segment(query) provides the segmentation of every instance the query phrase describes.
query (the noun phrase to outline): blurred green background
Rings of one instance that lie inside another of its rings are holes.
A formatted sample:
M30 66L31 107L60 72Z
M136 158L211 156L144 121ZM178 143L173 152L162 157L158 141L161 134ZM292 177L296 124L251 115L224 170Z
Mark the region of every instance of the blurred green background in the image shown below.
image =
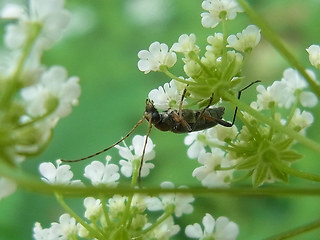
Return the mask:
M197 37L197 44L204 50L207 36L222 29L203 29L200 22L201 0L97 0L93 1L75 0L68 0L66 5L73 15L71 25L64 38L43 55L43 61L46 66L59 65L65 66L70 75L80 76L82 91L79 106L75 107L71 115L59 122L50 145L39 157L29 159L21 166L27 171L39 177L38 166L43 161L54 161L59 158L77 158L88 155L113 143L126 134L142 116L148 92L170 80L159 73L144 74L137 69L138 51L149 47L150 43L157 41L167 43L170 47L182 33L195 33ZM207 196L197 198L194 204L195 212L191 215L187 215L175 220L182 226L200 221L207 211L216 218L223 215L240 225L239 239L260 239L305 224L320 217L319 197L245 197ZM257 11L267 19L305 66L310 67L305 49L313 43L318 44L320 36L319 23L320 1L316 0L301 1L297 0L265 0L255 1L249 1ZM35 221L39 221L43 227L48 227L51 222L56 222L63 211L52 196L30 193L21 189L0 202L0 240L11 240L32 239L32 229ZM192 170L197 166L197 161L188 159L186 155L187 148L183 142L185 135L166 133L153 129L151 137L156 146L156 158L153 162L156 166L148 178L142 180L147 184L158 186L163 181L172 181L179 185L195 185L199 183L191 177ZM260 45L256 48L247 64L244 73L247 83L259 79L266 85L281 78L283 70L289 66L263 38ZM299 151L307 156L293 166L305 171L320 172L318 155L298 145ZM238 32L251 23L244 14L239 14L235 21L231 21L228 27L231 34ZM320 139L319 134L318 121L320 116L319 109L313 109L315 123L308 131L308 136L316 141ZM81 199L74 198L66 200L80 215L84 208ZM82 162L71 165L77 180L82 176L84 167L89 162ZM248 103L255 99L255 88L250 88L243 96L243 101ZM320 186L317 184L291 178L291 186ZM319 239L320 230L318 230L293 239ZM147 124L142 124L134 134L146 135ZM115 149L109 152L115 162L120 159ZM226 104L228 110L224 119L231 119L233 110ZM184 239L184 226L175 239ZM173 70L177 75L183 75L182 71L178 67ZM104 159L105 154L94 159ZM4 24L0 24L3 33ZM131 144L131 138L125 142Z

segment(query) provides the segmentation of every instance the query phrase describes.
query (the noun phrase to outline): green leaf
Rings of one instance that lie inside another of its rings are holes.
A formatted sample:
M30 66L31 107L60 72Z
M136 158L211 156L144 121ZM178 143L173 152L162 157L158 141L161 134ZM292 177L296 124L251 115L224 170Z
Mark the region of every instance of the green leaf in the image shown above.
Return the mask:
M285 172L280 170L280 169L272 167L270 170L272 174L276 179L287 183L289 181L289 177L288 173Z
M293 139L289 138L290 139L286 139L280 142L275 144L274 147L281 151L289 148L293 142Z
M241 170L246 170L251 169L256 167L254 166L256 166L258 162L257 157L256 155L249 157L245 159L243 159L236 165L236 169Z
M258 186L263 184L267 178L268 173L269 169L269 167L264 164L259 164L255 170L253 176L253 185L254 187L258 187Z
M304 156L300 154L293 150L286 150L288 151L284 151L280 152L280 159L284 161L291 162L295 161L302 158Z

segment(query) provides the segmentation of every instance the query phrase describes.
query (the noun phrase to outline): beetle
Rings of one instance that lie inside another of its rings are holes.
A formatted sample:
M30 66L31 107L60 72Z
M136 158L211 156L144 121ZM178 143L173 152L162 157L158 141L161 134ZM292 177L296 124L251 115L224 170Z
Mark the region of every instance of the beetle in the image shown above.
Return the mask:
M59 159L63 162L77 162L91 158L109 150L123 141L130 136L135 129L146 120L149 122L149 127L147 132L143 150L142 153L139 171L139 178L140 176L148 137L153 126L162 131L170 131L174 133L185 133L203 130L213 127L219 124L226 127L232 127L235 121L238 108L237 105L234 112L232 123L228 122L222 119L225 109L223 106L217 107L210 107L213 99L213 93L209 100L209 104L202 110L197 110L183 109L182 105L187 89L184 89L178 110L170 109L160 112L154 107L153 101L146 99L146 105L143 117L142 117L128 133L118 141L103 150L82 158L73 160L69 160ZM242 89L238 91L238 100L241 97L241 93L252 85L261 81L258 80L251 83Z

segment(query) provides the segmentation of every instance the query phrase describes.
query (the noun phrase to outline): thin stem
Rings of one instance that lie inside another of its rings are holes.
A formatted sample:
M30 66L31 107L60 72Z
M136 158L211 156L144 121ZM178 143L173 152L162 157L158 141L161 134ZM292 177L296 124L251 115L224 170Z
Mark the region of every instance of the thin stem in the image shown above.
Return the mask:
M102 207L104 216L108 227L112 226L112 223L109 217L109 216L106 206L105 198L102 196L101 195L100 200Z
M80 217L65 203L61 194L57 194L57 192L55 195L57 200L62 207L64 208L67 213L71 216L79 223L85 228L87 229L90 234L91 235L97 238L97 239L101 239L101 240L105 239L105 236L101 235L97 230L93 228L86 222Z
M320 220L316 220L316 221L310 223L293 229L279 234L268 238L264 240L281 240L286 239L297 236L304 233L311 231L315 229L320 228Z
M320 87L310 76L306 71L304 67L300 64L299 60L293 55L285 45L279 38L278 36L272 29L266 21L251 8L249 4L247 4L245 0L237 0L251 20L254 23L259 27L264 35L273 46L291 65L299 71L302 76L306 79L309 84L311 88L320 99Z
M169 73L168 69L163 70L163 72L169 77L179 82L189 85L199 85L198 83L190 81L180 78L176 76L170 72Z
M299 133L288 127L283 125L277 121L274 120L263 115L240 101L232 95L227 92L224 92L225 96L230 100L230 102L242 109L258 120L269 125L269 126L285 133L290 137L294 139L298 142L307 147L319 153L320 153L320 145L317 143L307 138Z
M18 169L10 167L2 162L0 162L0 176L7 178L13 181L21 187L32 192L47 194L59 193L59 194L70 197L81 197L90 196L99 198L103 194L111 197L116 194L121 195L127 195L136 193L140 194L157 195L163 193L177 193L190 194L207 195L216 194L230 196L307 196L320 196L320 188L305 188L270 187L260 188L245 187L223 188L210 188L196 187L172 189L154 188L140 188L140 189L129 187L117 187L117 188L102 186L92 187L94 186L76 186L52 185L42 182L37 178Z
M154 229L162 223L169 217L171 216L173 212L166 211L166 212L159 217L156 222L147 228L142 231L142 234L144 234Z
M279 161L273 161L272 163L278 167L278 168L287 173L291 175L296 177L305 179L313 181L320 182L320 175L316 175L316 174L302 172L298 170L292 168Z
M21 52L21 54L17 62L17 65L12 75L8 81L8 84L2 97L1 96L0 105L0 109L5 109L10 107L10 101L13 96L18 89L19 81L19 77L23 69L24 64L32 49L32 47L41 30L42 26L38 24L34 23L29 27L30 31L29 30L28 35Z

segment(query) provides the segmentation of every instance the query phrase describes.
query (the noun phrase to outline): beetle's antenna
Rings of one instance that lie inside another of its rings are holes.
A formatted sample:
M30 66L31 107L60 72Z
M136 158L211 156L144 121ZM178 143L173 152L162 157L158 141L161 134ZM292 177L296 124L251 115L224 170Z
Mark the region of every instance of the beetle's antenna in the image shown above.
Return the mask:
M85 157L79 159L71 160L59 159L63 162L77 162L85 160L91 158L107 151L120 143L132 134L132 133L145 119L145 117L143 117L143 118L139 120L131 130L123 137L118 141L110 146L100 151ZM147 131L150 132L150 130Z
M138 176L138 180L139 182L141 178L141 174L143 163L144 158L147 144L148 138L150 134L152 127L152 122L150 118L149 123L148 130L146 136L143 149L140 163Z

